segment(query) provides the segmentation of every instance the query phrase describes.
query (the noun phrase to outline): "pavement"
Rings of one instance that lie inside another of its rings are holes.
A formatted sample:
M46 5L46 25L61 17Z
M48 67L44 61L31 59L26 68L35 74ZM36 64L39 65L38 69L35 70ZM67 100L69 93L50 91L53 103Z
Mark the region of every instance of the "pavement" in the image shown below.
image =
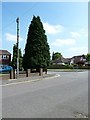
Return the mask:
M4 86L8 85L17 84L19 82L20 83L31 82L35 82L40 80L44 80L50 78L54 77L52 78L56 77L60 76L60 75L53 73L55 74L50 73L48 74L44 74L41 76L40 76L37 74L32 75L29 77L22 77L24 78L21 77L17 79L6 79L5 81L5 79L1 81L0 82L0 86Z
M78 69L74 70L66 70L62 69L64 70L54 70L56 71L49 70L47 74L43 73L42 77L41 75L40 77L38 73L34 74L30 74L32 75L29 77L24 76L26 75L22 76L24 75L20 75L18 79L7 79L7 76L5 80L5 78L2 80L0 80L0 86L4 86L8 85L17 84L17 82L21 83L26 82L33 82L46 79L52 78L60 76L61 75L57 73L60 72L68 72L66 73L70 72L74 73L72 72L83 72L87 70L82 70Z
M8 84L4 84L4 86L2 86L2 114L3 118L87 118L88 114L88 72L86 71L82 72L50 72L47 74L54 74L54 76L53 76L42 78L36 82L30 82L30 80L23 81L23 83L17 82L16 83L18 84L13 83L6 85ZM36 77L34 80L39 78ZM56 73L58 75L55 77Z

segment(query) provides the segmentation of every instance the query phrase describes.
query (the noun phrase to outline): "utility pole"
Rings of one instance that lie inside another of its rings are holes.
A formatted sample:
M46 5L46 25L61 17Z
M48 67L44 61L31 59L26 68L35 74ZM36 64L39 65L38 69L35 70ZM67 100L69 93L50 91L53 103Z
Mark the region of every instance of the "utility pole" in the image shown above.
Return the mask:
M17 25L17 80L19 76L19 18L16 19Z

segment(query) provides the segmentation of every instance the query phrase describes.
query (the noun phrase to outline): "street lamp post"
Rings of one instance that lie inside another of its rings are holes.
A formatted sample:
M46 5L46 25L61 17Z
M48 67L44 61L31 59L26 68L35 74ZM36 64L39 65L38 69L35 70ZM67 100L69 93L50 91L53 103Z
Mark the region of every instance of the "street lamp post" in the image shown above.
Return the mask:
M19 76L19 18L16 19L17 25L17 79Z

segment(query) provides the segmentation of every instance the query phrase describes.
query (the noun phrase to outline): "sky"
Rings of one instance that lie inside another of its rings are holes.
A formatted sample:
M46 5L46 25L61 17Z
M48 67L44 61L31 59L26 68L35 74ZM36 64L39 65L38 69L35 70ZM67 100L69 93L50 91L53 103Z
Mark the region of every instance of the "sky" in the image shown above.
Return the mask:
M44 28L46 32L48 43L50 47L50 50L51 56L53 52L60 52L64 57L68 58L77 55L87 54L88 52L88 2L3 2L2 5L2 49L6 49L13 54L13 45L17 42L16 35L17 34L16 27L16 18L19 17L20 23L19 28L20 26L20 32L19 30L20 35L19 40L19 48L21 48L22 52L23 55L24 51L26 43L28 31L29 26L33 17L33 15L38 16L40 16ZM0 38L1 40L1 36L0 34Z

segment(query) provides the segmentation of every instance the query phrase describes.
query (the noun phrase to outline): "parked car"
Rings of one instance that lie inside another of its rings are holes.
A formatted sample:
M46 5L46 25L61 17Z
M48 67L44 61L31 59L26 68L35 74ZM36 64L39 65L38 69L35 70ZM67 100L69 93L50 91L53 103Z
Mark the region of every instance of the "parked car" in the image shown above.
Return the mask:
M5 65L0 65L0 73L4 72L8 72L12 70L13 68L11 66Z

